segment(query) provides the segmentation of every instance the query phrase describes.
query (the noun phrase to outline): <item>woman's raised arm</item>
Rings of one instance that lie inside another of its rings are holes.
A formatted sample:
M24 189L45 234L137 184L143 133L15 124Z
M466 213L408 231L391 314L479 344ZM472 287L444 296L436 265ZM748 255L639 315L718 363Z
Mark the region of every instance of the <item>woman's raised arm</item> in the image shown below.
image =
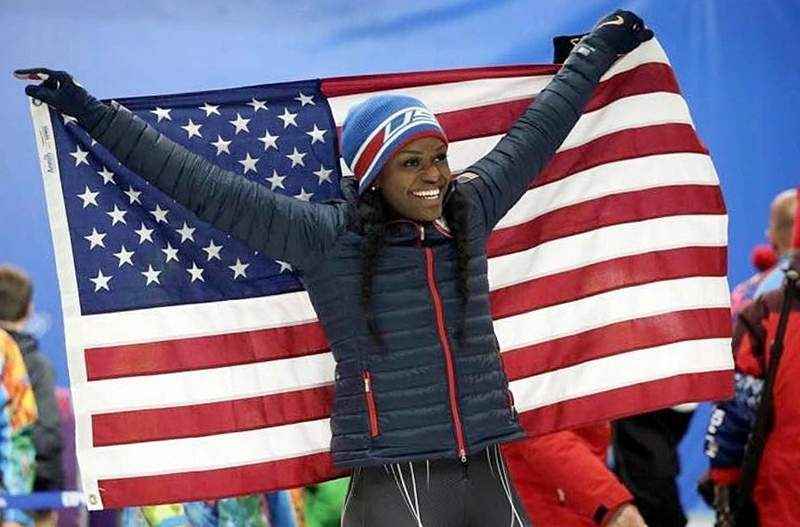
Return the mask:
M273 258L286 261L302 269L309 269L333 243L345 225L345 214L342 207L309 203L275 193L266 187L222 169L171 140L119 104L106 105L75 83L68 73L40 68L16 71L17 76L44 81L40 84L26 86L26 94L50 105L58 111L76 118L81 126L97 141L106 147L119 161L205 221L245 242L249 246Z

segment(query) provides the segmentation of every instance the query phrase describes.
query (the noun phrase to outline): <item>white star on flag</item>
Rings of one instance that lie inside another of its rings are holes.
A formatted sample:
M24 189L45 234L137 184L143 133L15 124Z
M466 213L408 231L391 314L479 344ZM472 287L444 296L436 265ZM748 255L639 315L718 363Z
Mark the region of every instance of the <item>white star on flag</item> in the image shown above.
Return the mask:
M84 240L85 239L90 242L90 250L91 250L98 246L106 248L103 240L107 233L100 233L93 227L91 235L84 236Z
M172 120L170 115L171 109L163 109L157 106L154 110L149 111L157 116L157 121L160 122L164 119L168 120Z
M141 204L139 197L142 193L140 191L136 191L131 187L133 186L129 186L128 190L124 192L128 197L131 205L135 203Z
M227 141L223 139L219 134L216 142L209 143L216 147L217 150L216 155L219 155L224 152L225 153L230 154L229 147L232 141Z
M76 145L76 151L69 154L71 156L75 159L75 167L79 166L80 164L84 164L89 165L87 158L89 152L81 150L80 146Z
M246 271L247 267L249 267L249 264L243 263L237 257L235 265L229 266L227 267L234 272L234 280L240 277L247 278Z
M219 111L220 106L216 105L212 105L208 103L203 103L205 104L198 108L206 113L206 117L210 117L212 114L221 115Z
M167 247L160 250L165 253L166 259L165 263L169 263L172 260L179 262L177 255L178 249L173 248L170 243L167 243Z
M269 131L265 129L265 135L257 139L264 143L264 150L266 151L270 147L274 148L278 151L277 141L280 137L276 135L271 135Z
M266 105L266 101L261 101L254 98L252 98L250 103L245 103L253 108L255 113L256 112L261 109L266 110L268 109Z
M308 104L313 105L315 105L315 102L313 100L313 96L307 96L305 95L301 92L300 91L298 97L293 98L296 100L300 102L302 107L304 107Z
M288 108L284 108L284 113L277 117L282 120L284 124L284 128L288 128L289 125L297 126L296 119L298 113L293 113L289 112Z
M109 292L109 289L108 283L113 276L103 276L102 270L98 270L98 275L94 278L89 278L95 285L94 293L100 291L98 290L104 289Z
M283 184L283 180L287 178L284 176L280 176L274 168L273 170L272 176L268 178L264 178L271 184L271 190L275 190L276 188L280 188L285 189Z
M155 217L156 223L168 223L166 217L169 210L161 209L160 205L157 204L155 209L148 212Z
M135 253L134 251L128 251L123 244L119 252L113 254L119 261L118 267L122 267L126 263L133 266L132 257Z
M215 258L221 261L221 258L219 254L223 246L216 246L212 238L210 241L208 246L202 249L207 253L207 261L210 261Z
M118 223L128 224L127 223L124 217L127 212L126 210L122 210L118 208L117 204L114 204L114 210L105 213L112 218L112 227Z
M185 221L184 222L182 228L176 231L181 235L181 244L187 240L194 242L193 234L197 228L189 227Z
M189 138L196 136L202 138L202 136L200 133L200 128L204 125L200 124L195 124L192 119L189 119L187 124L180 127L187 132Z
M115 185L114 177L115 173L109 170L104 166L102 170L97 172L103 179L104 185L110 183Z
M152 283L160 284L159 278L158 278L162 271L157 271L153 269L152 265L148 264L148 270L140 273L147 278L146 287Z
M310 199L314 194L312 193L308 193L303 189L305 188L301 187L300 193L296 195L292 196L299 200L308 202Z
M292 272L293 270L292 266L286 262L278 260L274 260L279 264L280 268L279 273L283 273L285 271Z
M198 280L205 282L205 281L202 275L204 271L202 268L197 267L196 263L194 261L191 268L185 270L191 275L191 282Z
M237 135L242 131L249 133L248 124L250 121L250 119L245 119L237 112L236 116L238 117L234 120L228 122L233 125L234 125L235 129L235 135Z
M140 229L133 231L138 234L140 238L139 242L140 246L146 240L153 243L152 237L153 229L148 229L142 222Z
M312 138L312 145L316 143L316 142L320 142L325 143L324 135L327 131L327 129L319 129L315 123L313 129L314 130L305 133Z
M92 192L88 186L85 186L84 194L80 194L76 195L83 201L83 208L88 207L91 203L91 205L98 206L96 199L100 192Z
M66 114L62 114L63 121L65 126L78 122L77 118L74 117Z
M299 152L296 147L293 147L293 153L285 156L292 161L292 168L298 165L304 166L304 158L307 154L303 152Z
M319 178L318 184L322 186L322 183L326 181L331 184L333 183L330 178L333 172L331 169L326 169L322 164L319 170L312 173Z
M250 170L257 173L256 164L261 158L252 158L248 151L246 154L246 158L238 161L244 168L244 174L247 174Z

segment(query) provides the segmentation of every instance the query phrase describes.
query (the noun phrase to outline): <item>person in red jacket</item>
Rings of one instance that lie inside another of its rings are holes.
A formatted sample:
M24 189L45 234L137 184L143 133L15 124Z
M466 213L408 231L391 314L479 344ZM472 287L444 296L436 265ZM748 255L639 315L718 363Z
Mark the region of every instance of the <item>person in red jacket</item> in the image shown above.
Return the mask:
M761 295L738 315L734 340L737 376L736 397L719 405L713 413L706 439L706 451L711 463L710 476L716 487L716 507L723 520L734 504L727 502L727 490L736 487L739 483L746 444L756 418L770 356L772 343L775 339L784 292L783 288ZM800 295L795 291L790 307L789 317L783 344L783 351L772 390L773 404L773 425L765 444L755 483L753 497L761 527L800 525L800 451L797 447L800 436L800 354ZM800 269L800 261L796 255L792 265L795 270Z
M534 525L545 527L575 526L646 527L644 521L633 503L632 495L606 465L606 455L610 441L610 427L607 422L574 430L558 432L505 445L503 449L515 487Z

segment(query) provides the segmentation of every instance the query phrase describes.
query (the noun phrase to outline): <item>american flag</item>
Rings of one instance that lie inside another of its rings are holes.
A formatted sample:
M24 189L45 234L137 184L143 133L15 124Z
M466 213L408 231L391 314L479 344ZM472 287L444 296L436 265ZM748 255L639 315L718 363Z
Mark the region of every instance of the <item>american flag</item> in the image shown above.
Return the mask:
M34 104L32 110L44 178L60 281L81 476L91 509L215 498L304 485L338 476L329 456L329 424L334 364L311 304L288 264L271 260L199 220L121 165L68 117ZM691 401L725 398L731 390L729 295L726 278L726 213L712 161L698 137L662 48L653 39L616 63L601 83L580 121L535 184L499 224L489 240L489 273L494 323L521 421L532 435ZM462 171L492 147L557 71L557 66L516 66L328 79L118 101L172 139L225 168L298 199L322 201L338 196L339 181L349 173L337 156L337 131L351 106L376 93L403 92L423 99L438 116L450 139L449 160L454 171Z

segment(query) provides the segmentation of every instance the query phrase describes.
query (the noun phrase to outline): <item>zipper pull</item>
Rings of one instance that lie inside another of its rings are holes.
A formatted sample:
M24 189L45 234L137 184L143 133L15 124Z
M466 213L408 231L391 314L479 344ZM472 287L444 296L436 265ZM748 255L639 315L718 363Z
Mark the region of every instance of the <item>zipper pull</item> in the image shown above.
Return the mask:
M465 449L460 449L459 452L460 459L461 463L466 464L467 462L467 458Z
M425 234L424 225L419 225L420 233L420 241L424 241L425 239Z

